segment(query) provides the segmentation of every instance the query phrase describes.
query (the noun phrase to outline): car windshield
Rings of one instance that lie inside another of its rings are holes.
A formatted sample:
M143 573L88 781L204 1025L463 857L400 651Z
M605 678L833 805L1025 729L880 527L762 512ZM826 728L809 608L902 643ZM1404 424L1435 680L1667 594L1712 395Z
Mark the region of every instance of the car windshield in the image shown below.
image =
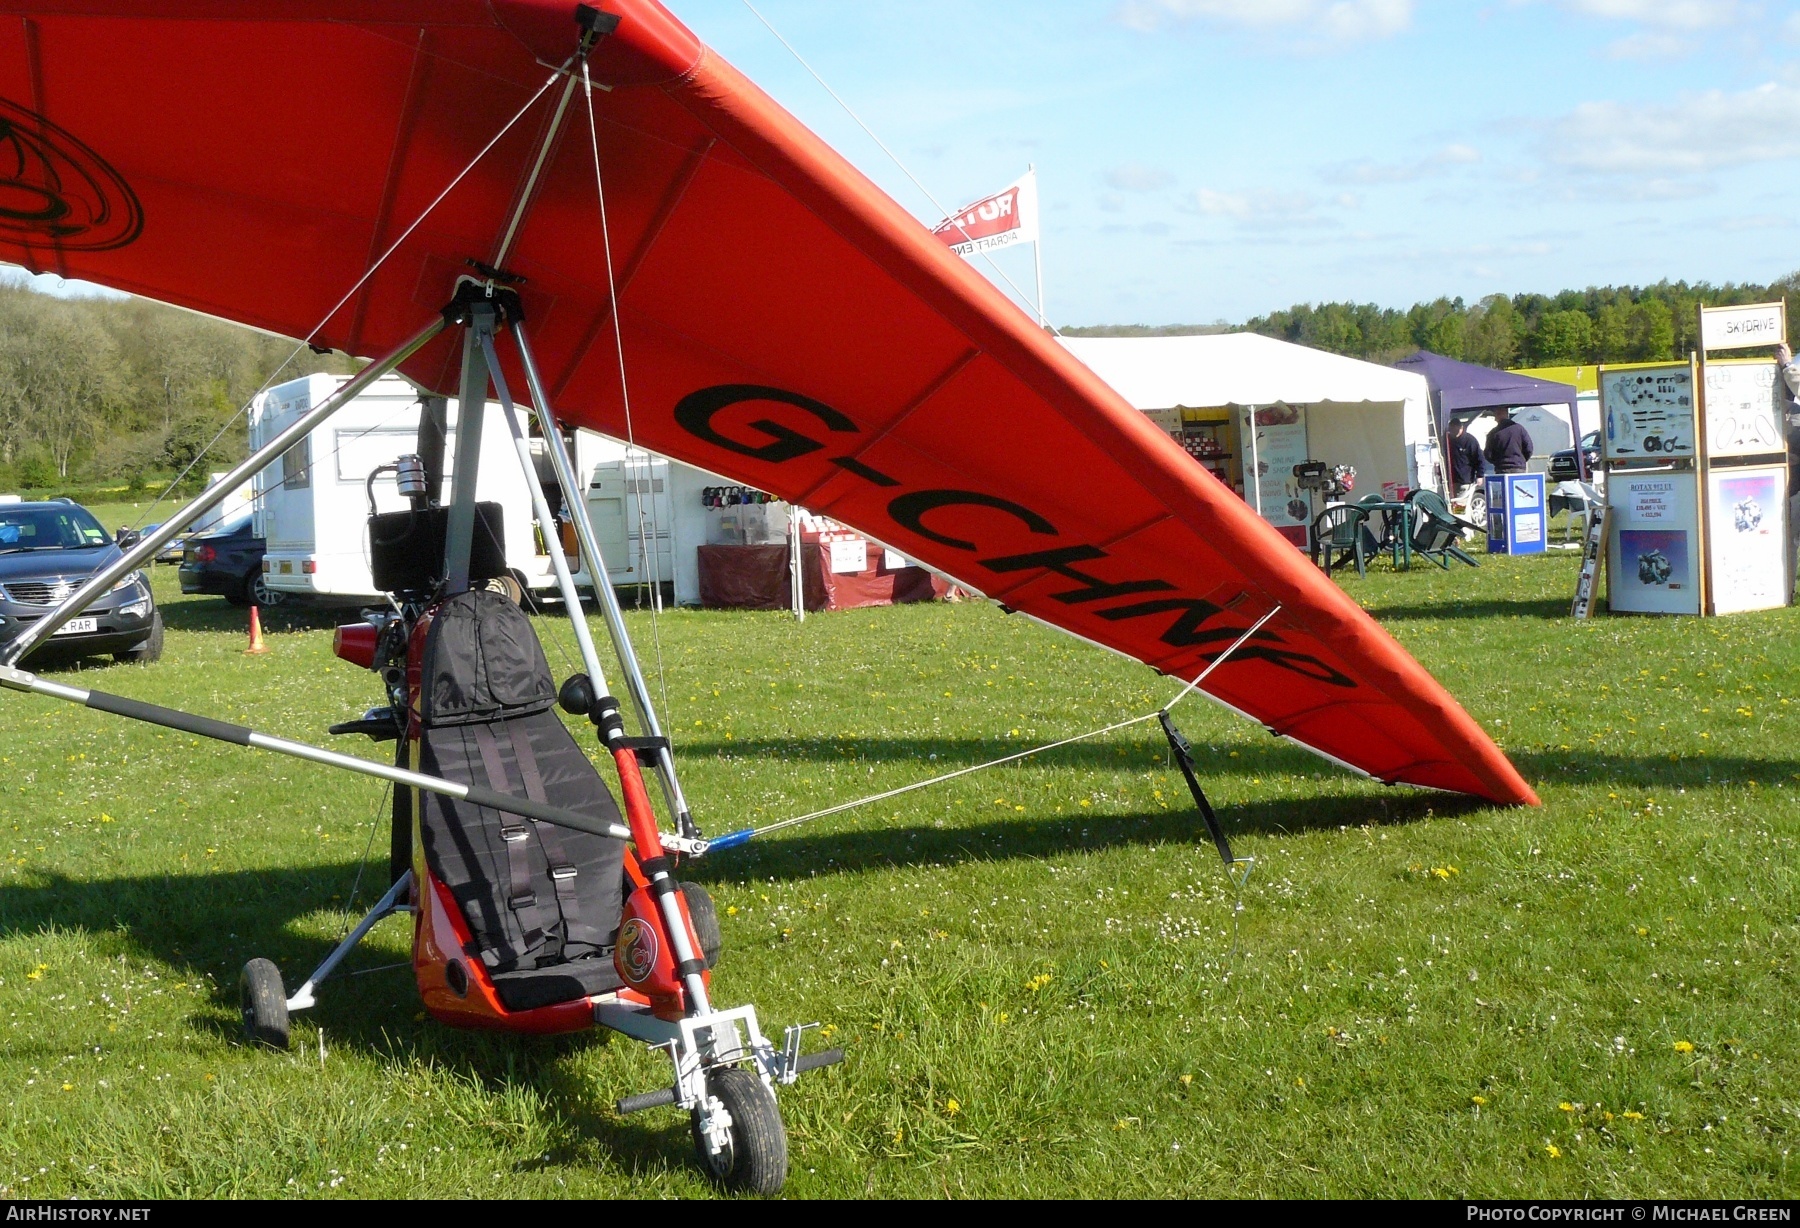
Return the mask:
M24 550L71 549L105 545L111 541L110 536L94 517L83 508L71 505L52 508L36 507L0 508L0 553Z

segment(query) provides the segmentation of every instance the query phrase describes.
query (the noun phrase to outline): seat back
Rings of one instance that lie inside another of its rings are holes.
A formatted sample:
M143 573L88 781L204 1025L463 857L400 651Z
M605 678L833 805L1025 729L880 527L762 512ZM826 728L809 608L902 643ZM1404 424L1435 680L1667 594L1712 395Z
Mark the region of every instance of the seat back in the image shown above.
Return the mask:
M442 604L428 629L421 667L419 766L423 772L564 808L603 823L620 823L619 808L554 708L556 690L536 634L520 609L502 594L473 589ZM455 897L484 964L493 972L547 967L607 951L614 942L624 898L623 844L616 840L546 824L428 793L419 810L420 841L427 868Z
M1408 500L1413 506L1414 527L1413 532L1413 550L1430 554L1442 551L1459 537L1462 526L1439 494L1428 490L1419 490L1411 493Z
M1351 548L1355 544L1356 534L1368 518L1368 511L1356 505L1340 504L1326 508L1314 521L1314 539L1336 548Z

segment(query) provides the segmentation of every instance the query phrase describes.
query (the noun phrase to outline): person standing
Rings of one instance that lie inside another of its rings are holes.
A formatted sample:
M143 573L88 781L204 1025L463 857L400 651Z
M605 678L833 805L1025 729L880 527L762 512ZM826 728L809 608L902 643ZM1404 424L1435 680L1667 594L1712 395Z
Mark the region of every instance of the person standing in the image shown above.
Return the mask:
M1451 470L1453 490L1459 494L1482 479L1486 471L1486 465L1481 448L1473 436L1468 433L1466 421L1459 418L1450 420L1447 429L1447 447Z
M1496 409L1497 425L1489 435L1483 453L1497 474L1526 473L1535 449L1527 429L1512 419L1510 408Z

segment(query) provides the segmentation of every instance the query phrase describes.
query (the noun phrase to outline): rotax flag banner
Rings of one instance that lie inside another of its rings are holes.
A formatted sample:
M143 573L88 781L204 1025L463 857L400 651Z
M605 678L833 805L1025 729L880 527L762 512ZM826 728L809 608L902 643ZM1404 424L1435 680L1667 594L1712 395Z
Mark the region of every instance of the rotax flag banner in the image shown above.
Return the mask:
M1039 236L1037 187L1034 169L1028 172L1001 191L966 206L934 228L933 234L959 255L967 256L1024 242L1037 242Z

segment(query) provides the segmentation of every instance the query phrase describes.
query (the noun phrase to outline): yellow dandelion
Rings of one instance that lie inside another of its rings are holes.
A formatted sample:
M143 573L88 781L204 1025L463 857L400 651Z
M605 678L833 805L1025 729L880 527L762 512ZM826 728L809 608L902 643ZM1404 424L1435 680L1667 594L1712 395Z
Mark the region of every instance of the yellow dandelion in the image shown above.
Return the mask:
M1470 1097L1471 1103L1478 1107L1485 1105L1488 1101L1485 1097L1477 1094Z
M737 916L739 911L735 905L727 906L726 913L729 916Z
M1645 1114L1634 1110L1623 1112L1622 1116L1625 1120L1632 1121L1641 1121L1645 1119Z
M1562 1151L1555 1144L1546 1144L1545 1149L1548 1155L1552 1159L1558 1159L1562 1157Z
M66 1082L61 1085L61 1091L68 1092L74 1090L73 1084Z
M1678 1053L1687 1054L1695 1052L1695 1047L1692 1042L1685 1040L1674 1042L1673 1048Z
M1193 1079L1193 1075L1185 1073L1179 1076L1179 1081L1184 1087L1191 1086Z
M945 1106L945 1112L949 1115L955 1115L959 1113L961 1107L958 1101L953 1098L947 1100Z

